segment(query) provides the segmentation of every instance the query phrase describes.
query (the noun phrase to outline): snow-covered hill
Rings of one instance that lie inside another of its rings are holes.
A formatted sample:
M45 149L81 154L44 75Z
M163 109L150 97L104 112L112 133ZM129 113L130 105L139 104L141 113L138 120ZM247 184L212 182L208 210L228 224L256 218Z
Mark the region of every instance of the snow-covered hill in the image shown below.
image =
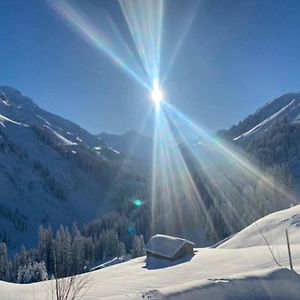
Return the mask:
M279 120L285 117L287 122L291 124L299 124L300 120L300 93L288 93L274 100L269 102L264 106L260 108L255 112L236 125L231 127L225 134L229 136L235 141L246 139L254 135L262 134L267 131Z
M293 244L300 244L300 205L284 210L276 212L261 219L247 227L238 233L230 239L218 247L221 248L234 248L253 247L258 246L265 245L265 241L264 238L267 239L270 245L286 245L286 241L285 230L288 229L289 235L291 240Z
M271 214L251 225L218 247L214 248L198 248L194 256L166 265L156 261L156 265L165 267L147 268L145 256L131 261L82 275L86 280L86 285L81 294L84 299L157 299L176 299L185 300L212 299L216 300L223 299L283 299L299 299L300 289L300 277L296 272L300 272L300 205L289 209ZM22 285L0 282L1 300L51 299L51 281L41 283ZM294 271L288 269L288 260L287 249L284 242L285 228L289 230L290 234ZM261 231L265 234L278 261L280 266L275 263L265 242L261 237Z
M30 99L24 96L17 90L7 87L0 87L0 240L5 240L10 247L31 244L36 240L39 224L46 224L58 225L89 220L111 210L113 206L112 202L120 186L130 195L130 189L135 186L139 189L144 180L138 171L138 167L131 161L124 161L123 154L74 123L52 114L41 109Z

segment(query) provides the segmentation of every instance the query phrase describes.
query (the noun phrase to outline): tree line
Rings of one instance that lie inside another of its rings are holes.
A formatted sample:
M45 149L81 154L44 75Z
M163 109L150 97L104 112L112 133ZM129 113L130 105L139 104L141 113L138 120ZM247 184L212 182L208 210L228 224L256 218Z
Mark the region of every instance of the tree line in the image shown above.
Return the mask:
M70 229L61 225L54 234L50 225L48 227L40 226L38 236L38 241L37 246L31 249L26 249L23 245L19 252L15 253L13 257L9 257L5 242L0 242L0 280L22 283L30 283L45 280L52 277L61 278L78 274L89 271L91 267L115 257L119 257L127 255L132 258L144 255L144 240L143 235L138 232L136 225L129 221L127 217L114 212L92 222L78 226L74 223Z

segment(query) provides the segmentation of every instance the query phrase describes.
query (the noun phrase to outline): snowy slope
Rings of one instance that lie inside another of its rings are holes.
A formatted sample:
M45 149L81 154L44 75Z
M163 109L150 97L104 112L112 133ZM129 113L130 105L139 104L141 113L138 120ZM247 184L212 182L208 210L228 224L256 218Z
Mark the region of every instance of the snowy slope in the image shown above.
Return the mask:
M288 261L286 245L279 239L273 239L273 248L282 267L277 266L271 256L268 248L263 240L259 238L260 233L251 225L218 248L199 248L193 257L156 269L150 269L146 267L146 261L145 257L135 259L125 263L82 275L86 279L87 283L81 295L83 299L128 299L132 300L136 299L168 299L185 300L212 299L216 300L223 299L242 299L246 300L255 299L299 299L300 289L300 276L295 272L288 270ZM300 216L300 205L289 209L272 214L258 221L261 231L266 232L272 236L285 234L280 231L288 228L291 234L293 260L295 271L300 272L300 234L297 230L298 220ZM31 299L51 299L51 281L26 285L19 285L10 283L0 282L0 299L24 300ZM253 242L248 242L249 237ZM293 221L287 223L287 219Z
M0 86L0 113L5 117L10 119L27 125L28 126L34 125L39 126L47 126L48 130L53 130L66 139L74 143L80 142L86 145L93 146L106 145L97 138L97 137L91 134L76 124L46 111L40 108L29 98L23 95L18 91L12 88Z
M237 124L233 126L228 130L219 131L218 135L225 139L227 142L232 143L242 149L250 159L257 162L263 168L265 167L272 168L276 165L285 165L293 181L293 193L300 196L300 117L300 93L289 93L278 98L270 102Z
M246 132L234 138L234 142L235 141L246 136L258 131L267 126L278 117L282 116L283 113L287 111L289 107L290 107L294 104L295 100L294 98L291 102L264 120ZM298 119L298 116L297 117ZM266 131L266 128L265 129Z
M281 211L271 214L261 219L247 227L227 241L218 247L221 248L235 248L250 247L264 245L265 243L263 236L267 239L270 245L285 245L286 243L285 230L288 229L290 239L293 244L300 244L300 205Z
M76 124L41 109L30 99L24 96L16 90L8 87L0 87L0 239L4 239L11 249L24 244L31 247L37 237L38 227L41 224L57 226L61 223L67 225L74 221L79 222L89 220L111 210L113 206L112 200L115 195L109 186L123 186L135 184L131 179L130 174L135 175L136 167L130 162L124 163L121 159L121 154Z
M249 138L254 135L262 134L265 132L279 120L285 117L288 123L293 124L298 124L300 119L300 93L289 93L269 102L264 106L259 109L254 113L250 115L238 124L225 131L227 136L231 137L232 140L237 141Z

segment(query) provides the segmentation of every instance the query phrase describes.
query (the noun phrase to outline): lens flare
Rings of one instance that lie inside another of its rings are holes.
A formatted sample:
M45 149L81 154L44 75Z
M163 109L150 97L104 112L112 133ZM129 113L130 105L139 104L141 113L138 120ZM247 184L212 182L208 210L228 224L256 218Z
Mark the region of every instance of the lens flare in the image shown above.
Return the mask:
M119 3L133 40L135 44L137 53L141 61L150 81L154 78L160 77L160 68L161 46L162 32L164 9L164 0L119 0Z
M97 49L98 49L109 57L115 64L148 90L151 89L149 82L148 75L145 71L144 61L138 61L135 54L130 47L127 41L126 37L124 37L111 16L99 10L99 20L96 22L89 18L76 6L61 0L48 0L49 5L53 8L55 12L68 22L71 26L74 29L88 42Z
M247 159L243 150L216 136L211 136L176 108L169 103L165 102L155 115L153 154L152 168L151 227L152 232L163 232L169 234L180 232L189 226L204 226L208 234L214 241L240 230L254 220L259 218L268 211L273 210L276 204L278 208L287 207L291 203L296 203L296 200L285 185L280 183L265 170L259 167L253 160ZM185 127L188 127L195 137L201 137L194 140L187 138ZM226 232L222 232L219 228L226 228Z
M135 201L134 199L134 205L139 206L143 205L142 204L142 201L140 199L136 199Z
M163 94L159 86L159 82L158 79L155 79L153 83L153 85L151 93L151 98L153 102L154 102L157 108L159 107L160 103L163 99Z
M262 188L269 191L267 195L272 199L272 195L278 194L282 199L283 204L296 203L292 195L288 194L286 189L247 158L243 152L225 141L215 136L211 136L180 111L165 101L165 96L161 88L166 80L196 14L199 0L195 0L196 6L189 6L189 14L179 13L187 16L183 23L181 35L174 35L177 42L175 46L170 45L171 52L162 57L162 38L165 10L164 0L117 0L126 24L125 28L119 28L111 16L104 14L99 10L98 19L90 19L81 9L62 0L48 0L49 5L61 16L92 45L105 54L121 69L147 89L155 106L154 130L152 164L151 209L151 232L177 233L180 228L185 229L192 224L198 226L201 222L210 236L219 236L213 223L221 222L231 231L220 234L236 232L237 226L245 226L244 220L251 216L254 220L258 218L257 209L253 209L251 199L256 199ZM187 136L181 127L181 123L198 137L200 136L205 140L199 148L200 142L184 142ZM131 202L137 207L146 204L145 200L135 199ZM261 211L265 211L265 201L256 202ZM133 224L127 228L130 234L136 234L136 228ZM126 168L125 160L122 169ZM166 63L161 65L161 59ZM135 148L133 143L131 151ZM148 115L143 119L148 120ZM113 193L112 189L108 194Z

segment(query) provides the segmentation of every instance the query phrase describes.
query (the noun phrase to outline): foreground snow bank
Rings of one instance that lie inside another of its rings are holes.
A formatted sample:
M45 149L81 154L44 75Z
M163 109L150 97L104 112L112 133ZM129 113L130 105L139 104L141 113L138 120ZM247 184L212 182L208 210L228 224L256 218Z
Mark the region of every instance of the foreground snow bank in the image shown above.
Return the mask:
M267 239L268 243L272 245L285 245L286 241L285 230L288 229L290 240L292 244L300 244L300 204L291 208L276 212L266 216L255 222L238 233L228 240L222 244L217 248L225 248L229 249L238 248L266 245L263 235Z
M228 299L233 300L241 299L245 300L256 299L264 300L271 299L282 300L286 299L293 300L299 299L300 291L300 277L296 272L286 269L277 269L266 272L252 273L236 276L237 277L218 278L203 280L195 285L191 284L183 285L178 286L176 289L165 288L160 291L151 291L145 294L146 298L151 299L159 299L164 300L168 299L179 300L187 300L206 299L223 300Z

